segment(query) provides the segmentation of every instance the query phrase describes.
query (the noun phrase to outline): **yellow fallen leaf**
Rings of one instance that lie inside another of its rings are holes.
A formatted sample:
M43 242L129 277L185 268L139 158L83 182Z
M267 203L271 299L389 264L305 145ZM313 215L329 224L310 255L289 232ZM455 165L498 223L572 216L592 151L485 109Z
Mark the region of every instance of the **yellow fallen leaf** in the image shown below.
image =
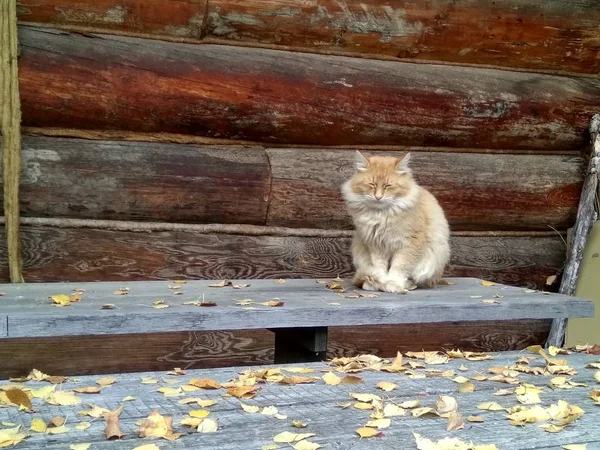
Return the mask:
M447 437L436 442L433 441L417 433L413 432L417 447L418 450L499 450L494 444L480 445L476 445L459 440L461 439Z
M265 407L261 410L260 414L268 416L273 416L279 413L276 407L274 406L267 406L269 407Z
M541 403L541 400L538 393L536 392L530 392L520 395L516 395L517 400L522 404L529 405Z
M483 410L496 411L505 410L505 408L495 402L484 402L477 405L477 409Z
M461 415L458 411L453 411L449 414L448 418L447 431L454 431L459 430L464 428L464 421Z
M361 439L364 438L378 437L381 436L381 432L380 432L373 428L366 427L362 427L358 429L357 428L356 432L360 437Z
M32 408L32 404L30 399L28 395L22 389L14 387L16 388L11 388L5 391L6 396L10 402L18 406L22 406L29 410L33 409Z
M324 382L328 385L332 385L333 386L337 385L341 383L341 378L336 375L332 372L327 372L322 378Z
M357 402L354 404L354 408L362 410L368 410L373 409L373 405L370 403L361 402Z
M191 379L188 384L203 389L217 389L221 388L221 384L218 382L214 380L210 379Z
M88 450L91 446L93 444L89 443L80 443L76 444L70 444L69 449L72 450Z
M229 395L237 398L250 399L256 396L260 388L257 386L238 386L234 387L228 388L227 393Z
M144 384L157 384L159 380L151 378L152 377L142 377L141 379L141 383Z
M103 414L106 423L104 432L106 440L119 439L124 436L120 429L119 417L123 410L123 405L115 410L107 412Z
M437 397L436 406L436 412L441 415L449 413L458 410L458 405L456 399L450 396L441 395Z
M136 400L136 397L132 396L127 396L122 399L123 402L129 401L133 401Z
M188 426L193 428L197 428L204 419L194 418L190 417L186 417L181 420L181 425L183 425Z
M169 440L175 440L182 435L178 433L174 433L172 426L172 418L163 416L159 412L158 410L153 410L149 416L141 421L137 432L138 432L139 437L144 438L150 437L163 438Z
M487 287L493 286L496 284L492 282L491 281L483 280L482 280L481 283L481 285Z
M146 444L139 446L136 447L132 450L160 450L160 449L157 445L152 443L153 444Z
M387 418L381 418L383 419L372 420L367 422L366 427L371 427L379 429L384 429L388 428L391 424L391 419Z
M95 418L99 418L105 416L103 415L110 412L110 411L104 408L100 407L96 405L90 405L92 409L88 410L80 411L79 414L89 416Z
M280 433L273 437L273 441L277 443L287 443L298 442L305 439L315 436L315 433L294 433L286 431Z
M361 377L352 375L347 375L342 378L341 384L355 384L362 383L363 381L363 379Z
M102 306L101 304L101 309L105 310L110 309L115 309L116 307L116 305L114 304L103 304Z
M30 429L38 433L42 433L46 432L47 428L46 424L42 419L38 418L33 418L31 424Z
M484 422L484 420L482 417L478 416L468 416L466 420L469 422L473 422L478 423Z
M101 388L90 386L92 387L88 387L76 388L72 390L77 393L90 394L97 394L101 392Z
M421 408L416 408L411 411L412 416L415 417L419 417L423 416L427 414L436 414L433 408L427 407L419 407Z
M462 376L458 376L454 378L453 381L459 384L467 383L469 381L466 377Z
M260 409L258 406L250 405L245 404L240 402L240 404L242 408L245 412L252 413L258 413Z
M80 422L74 427L78 430L84 430L88 429L91 425L91 423L90 422L86 422L84 421L85 422Z
M62 426L48 428L47 431L47 433L53 435L57 434L61 434L66 433L70 431L65 425L60 425Z
M364 403L376 401L380 401L383 399L379 396L374 394L360 393L349 393L350 397L354 398L360 402L364 402Z
M459 392L462 393L468 393L472 392L476 389L476 385L475 384L468 381L467 382L461 383L459 387Z
M404 416L406 413L405 409L402 408L397 405L390 403L384 406L383 413L384 417L389 417Z
M51 296L51 298L54 304L60 306L66 306L70 305L71 301L69 296L65 294L59 294Z
M316 450L322 447L322 446L317 443L312 442L307 440L302 440L297 443L292 445L292 447L296 450Z
M52 385L51 386L47 386L37 389L32 390L31 393L34 398L40 398L42 399L48 396L50 393L55 391L56 387L56 386Z
M305 428L308 426L307 424L297 420L293 421L292 421L291 425L296 428Z
M197 431L201 433L212 433L217 431L218 429L218 422L215 420L209 419L205 419L197 426Z
M437 352L427 352L427 354L424 359L424 362L427 364L435 365L447 363L449 359L448 355Z
M587 444L585 443L583 444L570 444L564 445L561 447L565 450L587 450Z
M181 388L164 387L161 387L156 390L161 393L166 397L175 397L183 395Z
M397 386L397 385L391 382L387 381L379 381L376 386L377 388L387 392L394 390Z
M165 303L159 303L161 304L152 305L152 308L157 309L165 309L170 307L170 305Z
M512 413L507 416L513 425L519 425L525 423L543 422L550 419L550 415L542 406L537 405L531 408L526 408Z
M595 373L594 377L596 381L600 383L600 371L599 371Z
M210 411L206 410L198 409L200 410L193 410L188 412L188 414L192 417L202 419L207 417L210 415Z
M26 434L20 432L22 427L18 426L13 428L5 429L0 430L0 448L2 448L16 445L28 437Z
M115 295L128 295L130 289L125 287L126 288L120 288L113 293Z
M46 402L53 405L66 406L70 406L77 405L81 403L81 399L75 396L73 392L65 391L59 391L57 392L51 392L45 399Z
M220 288L228 286L232 286L232 282L229 280L226 279L219 282L215 283L209 285L209 287Z
M405 409L411 409L416 408L420 406L420 404L419 400L411 400L400 403L398 406Z

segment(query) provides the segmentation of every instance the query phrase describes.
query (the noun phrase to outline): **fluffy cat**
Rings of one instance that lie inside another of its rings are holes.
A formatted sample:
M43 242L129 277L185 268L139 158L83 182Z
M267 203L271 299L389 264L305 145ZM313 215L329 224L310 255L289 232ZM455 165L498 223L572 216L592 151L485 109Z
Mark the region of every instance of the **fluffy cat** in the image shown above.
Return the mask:
M355 269L354 284L366 290L378 290L396 293L402 293L414 287L433 287L441 278L450 257L449 226L442 209L433 195L415 182L409 165L410 152L402 158L388 157L365 157L357 150L356 155L356 172L342 187L342 193L355 227L352 250Z

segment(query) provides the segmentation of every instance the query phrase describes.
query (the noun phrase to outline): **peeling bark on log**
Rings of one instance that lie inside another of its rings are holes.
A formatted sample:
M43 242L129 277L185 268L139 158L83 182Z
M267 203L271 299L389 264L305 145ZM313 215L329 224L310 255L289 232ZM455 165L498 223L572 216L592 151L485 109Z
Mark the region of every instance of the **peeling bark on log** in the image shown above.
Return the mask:
M20 21L78 30L128 34L164 39L200 42L202 38L244 45L255 45L297 49L312 52L338 52L373 57L399 58L420 61L439 61L457 64L490 65L504 67L594 74L600 72L600 34L597 25L600 20L600 5L594 0L581 0L565 2L561 0L503 0L463 0L393 1L373 0L366 3L355 0L310 0L301 2L288 0L265 1L257 0L232 1L228 0L96 0L45 0L41 2L21 0L19 14Z
M232 223L327 229L350 229L351 224L340 194L340 185L354 172L353 151L322 149L266 149L259 147L221 146L105 141L26 136L23 142L21 188L21 212L24 216L111 220L137 220L206 223ZM548 230L550 226L560 230L573 225L583 176L583 161L580 157L559 155L523 155L412 151L413 168L419 181L437 196L445 210L453 230ZM388 151L384 154L400 155L404 153Z
M488 148L579 150L585 146L591 110L600 108L600 81L590 78L573 78L476 68L413 64L213 45L190 45L103 35L70 35L53 30L22 27L20 33L21 55L19 63L24 126L176 133L270 143L318 145L415 145Z

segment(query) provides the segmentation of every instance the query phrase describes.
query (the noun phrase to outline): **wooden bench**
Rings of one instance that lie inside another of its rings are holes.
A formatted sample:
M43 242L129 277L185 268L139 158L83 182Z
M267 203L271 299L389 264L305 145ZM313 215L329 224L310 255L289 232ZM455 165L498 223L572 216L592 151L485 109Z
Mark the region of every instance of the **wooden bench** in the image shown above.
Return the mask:
M19 412L15 406L0 409L0 422L20 425L29 436L14 448L25 450L41 449L62 450L75 443L92 443L91 449L132 449L144 444L154 443L161 449L187 449L256 450L275 444L274 437L283 432L315 434L307 440L319 444L323 450L344 450L417 449L414 433L435 441L448 436L479 445L495 444L499 450L560 449L566 444L587 443L587 450L600 449L600 409L589 396L597 369L585 367L597 360L598 356L583 354L559 355L577 374L569 378L590 387L576 386L571 389L552 389L548 384L552 376L527 373L513 374L514 385L491 380L501 367L511 367L523 356L535 358L529 365L543 372L545 363L541 356L520 352L491 353L494 359L479 361L450 358L447 363L432 365L404 357L404 371L393 373L365 370L352 373L356 384L327 385L321 377L331 370L340 379L346 375L334 365L320 362L300 365L294 368L313 369L311 373L300 374L285 370L284 366L190 370L178 377L164 372L149 372L133 374L114 374L115 383L105 387L97 395L75 394L83 403L75 406L53 406L38 397L31 400L36 413ZM434 408L439 395L455 397L465 425L464 429L447 432L448 419L431 414L415 418L409 404L403 414L390 417L390 426L380 430L381 436L360 439L356 431L371 421L372 410L355 408L351 392L380 396L384 406L417 400L421 407ZM520 404L513 391L520 382L541 387L539 407L548 408L562 400L583 409L583 415L558 433L550 433L539 427L547 422L525 424L521 427L511 426L506 409ZM211 379L221 383L238 380L242 371L259 372L276 368L285 376L315 377L310 384L286 384L273 380L255 385L259 390L253 399L240 399L227 395L227 388L182 392L192 379ZM164 416L172 417L174 431L183 435L173 442L162 439L140 439L137 423L156 409ZM104 418L93 419L79 413L93 408L83 404L92 404L112 411L123 405L119 429L125 434L120 441L106 441ZM218 423L217 432L201 433L180 423L191 411L199 409L211 411L207 418ZM66 417L68 433L53 435L28 431L33 418L42 419L46 424L55 416ZM66 391L98 385L99 376L83 376L64 381L56 390ZM12 385L31 389L48 388L50 383L30 381L23 383L1 381L0 385ZM243 411L241 402L262 412L265 407L277 408L278 417ZM466 377L476 390L471 392L459 392L460 384L453 379L458 376ZM375 386L382 381L395 383L398 387L386 393ZM179 402L190 397L213 401L213 405L200 407L196 402ZM488 410L477 408L484 402L495 402L503 409ZM88 429L75 429L81 421L91 422ZM498 389L513 390L504 396L493 395ZM409 362L421 362L422 367L411 370ZM306 428L293 428L292 420L305 424ZM469 416L477 416L482 423L466 421ZM279 449L292 449L290 444L278 443ZM155 384L142 384L142 378L153 380ZM168 397L158 390L167 388ZM490 373L490 367L496 367L496 372Z
M0 286L6 295L0 298L0 337L13 338L169 332L178 331L269 329L275 333L275 362L314 361L324 359L327 346L327 327L447 322L577 318L594 316L594 304L589 300L490 283L470 278L458 278L431 290L414 290L405 295L355 291L349 281L343 281L344 292L329 289L325 283L309 279L284 281L266 280L236 281L225 287L210 287L220 283L213 281L190 281L181 285L165 282L16 284ZM63 307L55 307L51 296L71 294L75 290L83 290L82 300ZM118 296L119 289L128 294Z

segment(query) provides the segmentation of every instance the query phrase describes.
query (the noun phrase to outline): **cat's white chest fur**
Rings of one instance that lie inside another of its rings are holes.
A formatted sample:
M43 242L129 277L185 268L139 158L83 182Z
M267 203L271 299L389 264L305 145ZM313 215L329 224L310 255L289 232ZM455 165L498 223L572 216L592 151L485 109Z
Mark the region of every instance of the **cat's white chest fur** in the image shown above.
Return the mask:
M382 250L393 251L404 247L407 239L398 227L397 219L392 219L388 210L372 210L355 217L355 225L356 231L367 245L378 247Z

